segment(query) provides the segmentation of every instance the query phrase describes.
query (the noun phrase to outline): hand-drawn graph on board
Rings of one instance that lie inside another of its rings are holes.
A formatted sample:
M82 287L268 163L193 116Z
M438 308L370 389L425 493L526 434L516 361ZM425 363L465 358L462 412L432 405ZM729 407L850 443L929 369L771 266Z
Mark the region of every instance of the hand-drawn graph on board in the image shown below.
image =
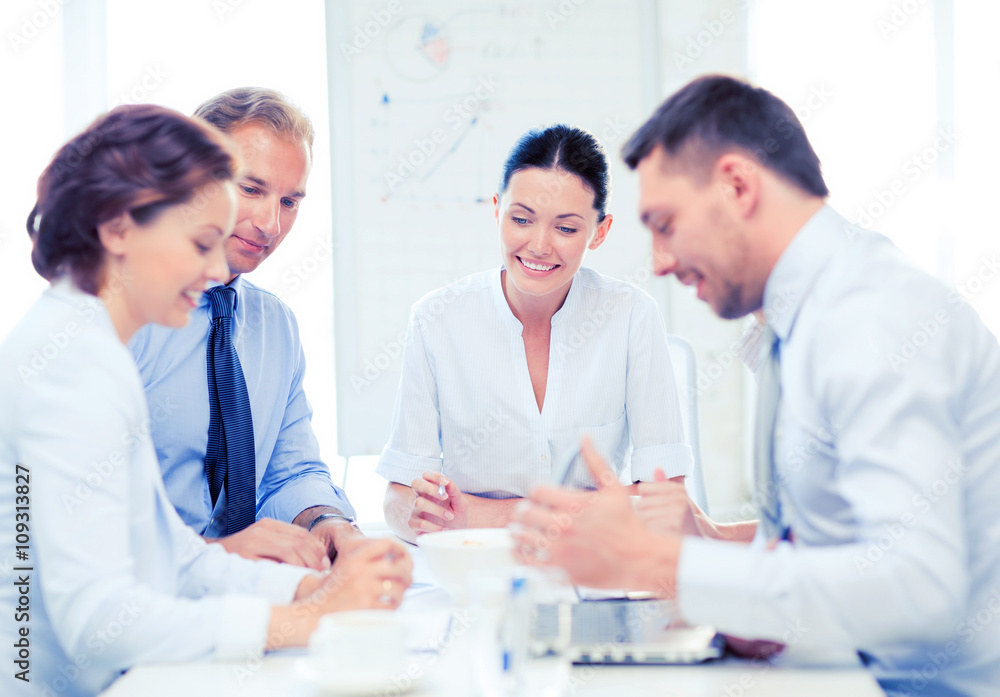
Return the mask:
M425 293L458 278L496 266L500 262L492 200L504 158L518 136L533 127L561 122L589 129L603 141L613 163L612 232L607 243L584 262L610 275L642 281L647 276L647 240L635 217L636 180L619 161L619 148L658 101L655 0L599 0L540 3L473 0L327 2L336 262L335 287L339 452L346 456L379 453L388 436L409 309Z

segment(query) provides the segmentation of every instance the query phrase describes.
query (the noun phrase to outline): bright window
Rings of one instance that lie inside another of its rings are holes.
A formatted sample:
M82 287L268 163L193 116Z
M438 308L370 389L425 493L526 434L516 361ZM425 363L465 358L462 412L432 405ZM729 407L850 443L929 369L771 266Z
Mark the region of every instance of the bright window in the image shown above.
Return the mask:
M287 0L279 5L232 1L176 0L169 3L139 3L126 0L107 0L107 100L92 113L64 115L64 95L69 88L63 76L63 15L73 9L54 2L47 12L37 0L18 0L4 5L4 28L19 38L12 43L7 33L0 55L0 86L10 98L3 109L5 167L0 172L4 204L0 211L0 284L5 302L0 314L0 338L8 332L47 285L30 267L30 246L24 222L32 205L36 178L64 140L103 110L124 102L159 103L189 114L205 99L231 87L249 85L268 86L286 94L312 118L317 134L309 188L294 230L262 268L249 277L256 283L280 295L296 312L307 353L313 360L308 364L306 391L315 410L314 425L324 454L330 463L337 482L333 351L330 187L324 6L321 0ZM101 47L92 48L96 64L103 62ZM96 80L83 86L86 91L100 83ZM69 31L86 31L70 22Z
M1000 284L994 282L1000 271L992 267L992 252L999 248L995 224L985 209L993 182L990 166L1000 155L1000 140L993 124L997 97L989 85L995 80L996 60L990 53L1000 6L968 0L949 2L881 0L844 0L835 5L806 3L794 0L756 0L750 63L756 80L795 107L822 162L833 206L850 220L887 235L919 265L964 293L996 334L1000 329ZM947 31L950 19L945 13L954 4L955 33Z
M0 168L0 188L3 204L0 208L0 294L3 298L3 307L0 311L0 338L4 337L49 284L34 272L30 263L31 244L26 231L26 220L34 203L37 178L64 140L63 57L62 16L60 12L47 13L31 0L16 0L5 4L3 44L0 48L0 91L6 96L0 119L4 135L3 154L4 166Z
M190 114L202 101L226 89L241 86L262 86L279 90L299 105L312 120L316 133L312 168L305 200L294 228L278 250L247 278L278 295L295 311L308 358L305 389L314 410L313 424L323 452L337 482L333 350L332 263L329 256L331 233L329 143L324 6L321 0L286 0L279 5L248 2L183 0L154 4L117 0L107 0L109 107L120 103L140 101L159 103Z

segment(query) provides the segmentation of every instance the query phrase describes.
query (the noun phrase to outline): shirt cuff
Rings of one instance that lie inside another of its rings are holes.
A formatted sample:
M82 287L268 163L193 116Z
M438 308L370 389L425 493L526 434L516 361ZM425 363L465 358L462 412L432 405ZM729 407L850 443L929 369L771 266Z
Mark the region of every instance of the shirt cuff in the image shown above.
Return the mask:
M633 481L653 481L655 469L662 469L668 478L683 476L690 476L693 470L693 457L691 447L685 443L667 443L644 447L633 451L631 457L631 477Z
M314 506L327 506L335 508L345 515L355 518L356 512L344 493L330 481L329 475L309 474L285 483L270 495L258 511L257 519L272 518L290 523L303 511Z
M768 551L759 546L686 536L682 544L677 573L677 602L680 613L688 623L710 625L726 633L746 638L780 641L782 630L776 627L776 613L770 598L781 594L787 582L771 576L780 564L772 564L791 550L787 543L779 544L779 549Z
M271 614L271 604L266 598L244 595L227 595L221 597L221 615L217 631L216 645L213 657L218 660L233 660L246 659L252 656L259 657L266 646L267 635Z
M438 472L442 471L442 461L441 457L433 458L416 456L386 447L383 451L375 472L391 482L402 484L409 487L413 480L422 476L425 471L431 471Z
M267 560L255 560L254 564L258 566L260 572L255 590L257 594L268 599L272 603L284 604L292 602L299 585L306 576L318 574L310 569L285 563L278 563Z

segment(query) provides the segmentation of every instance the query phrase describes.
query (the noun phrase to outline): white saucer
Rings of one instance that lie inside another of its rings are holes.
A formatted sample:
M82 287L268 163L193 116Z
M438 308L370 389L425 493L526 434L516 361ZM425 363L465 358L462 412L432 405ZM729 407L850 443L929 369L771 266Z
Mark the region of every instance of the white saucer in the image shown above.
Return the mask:
M352 676L341 673L322 673L314 669L307 658L303 658L296 661L296 672L304 679L322 690L325 694L346 697L382 694L386 693L391 689L394 694L403 694L413 689L418 679L412 678L403 671L403 675L409 682L405 689L396 685L392 680L392 676Z

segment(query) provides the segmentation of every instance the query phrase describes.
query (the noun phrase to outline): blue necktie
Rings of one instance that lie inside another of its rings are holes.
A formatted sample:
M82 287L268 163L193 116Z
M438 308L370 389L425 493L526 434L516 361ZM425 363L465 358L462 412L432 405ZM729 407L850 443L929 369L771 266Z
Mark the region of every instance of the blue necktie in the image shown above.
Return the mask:
M758 401L756 418L754 460L755 486L754 498L758 508L761 529L766 539L770 541L785 539L787 531L783 523L775 461L774 444L778 407L781 395L780 382L780 342L771 328L765 325L761 343L763 353L758 382Z
M250 404L244 376L232 339L233 310L236 296L235 290L225 286L217 286L206 292L212 308L212 323L207 346L207 371L210 406L210 418L205 465L214 509L220 493L224 489L226 494L225 527L227 534L239 532L253 523L256 517L256 481L253 425Z

